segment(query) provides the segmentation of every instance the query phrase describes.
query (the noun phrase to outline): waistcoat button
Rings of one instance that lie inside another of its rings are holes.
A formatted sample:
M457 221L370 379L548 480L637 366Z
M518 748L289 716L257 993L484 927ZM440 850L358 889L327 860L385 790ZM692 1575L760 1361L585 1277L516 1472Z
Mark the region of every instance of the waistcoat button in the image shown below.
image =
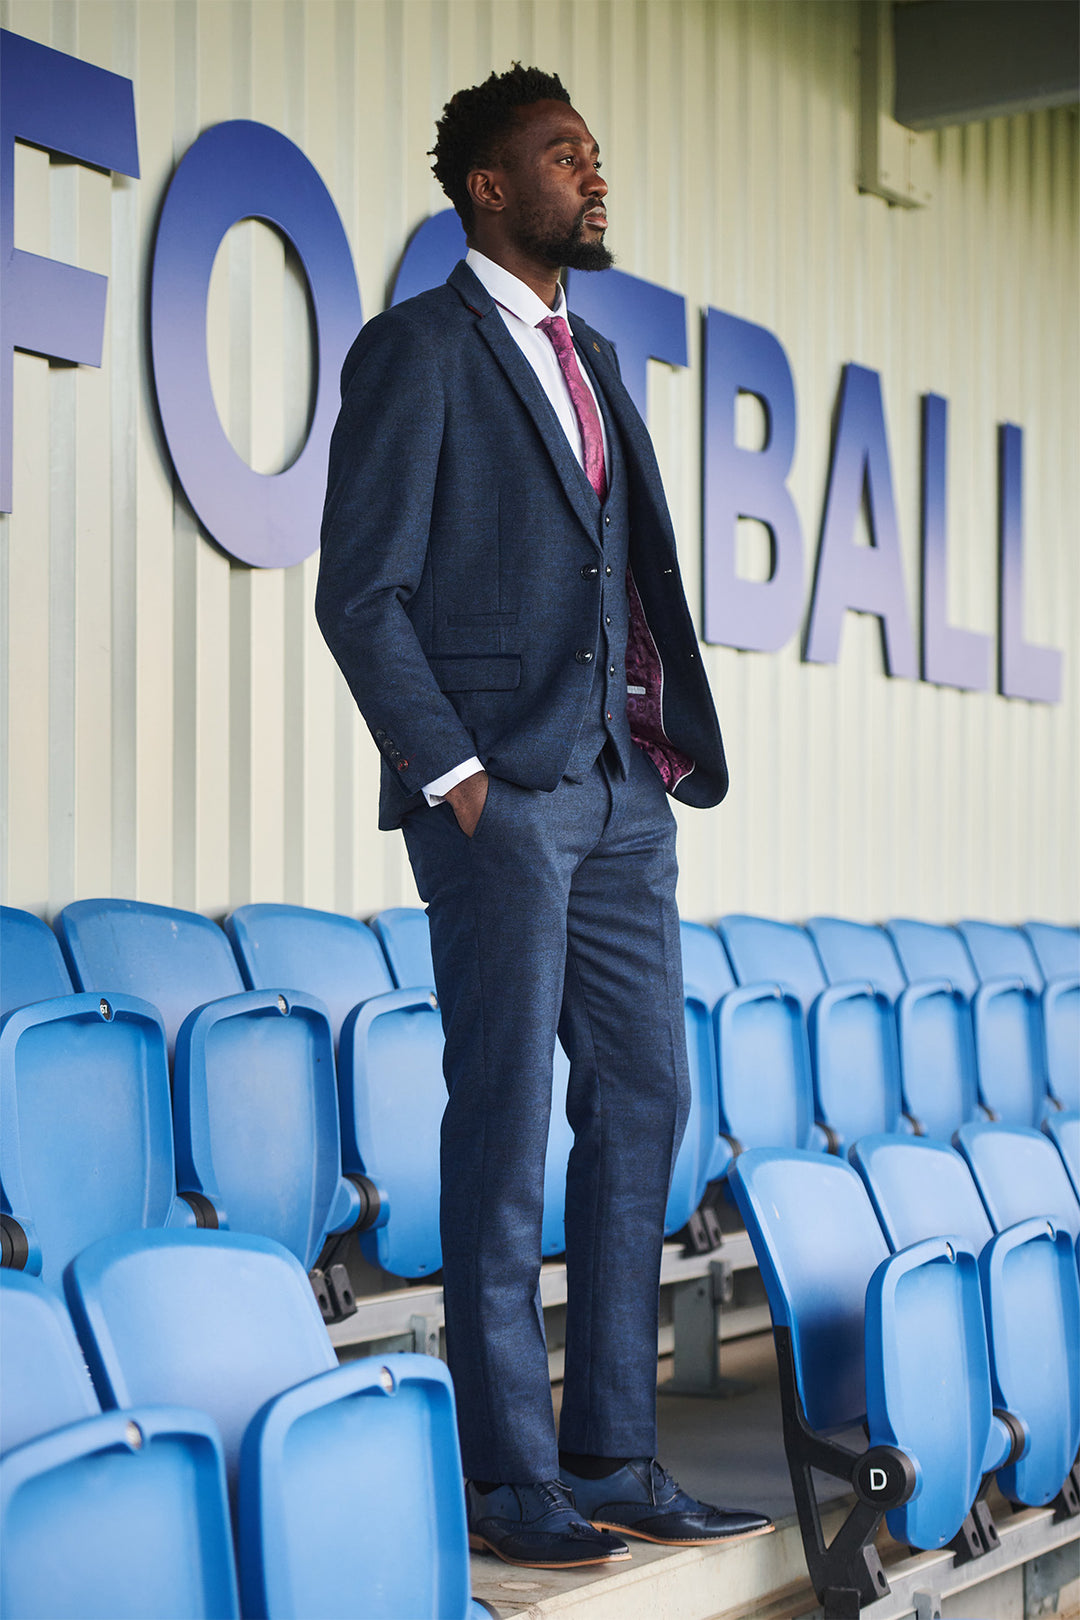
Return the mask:
M609 566L605 566L605 575L609 577L612 575L612 568Z

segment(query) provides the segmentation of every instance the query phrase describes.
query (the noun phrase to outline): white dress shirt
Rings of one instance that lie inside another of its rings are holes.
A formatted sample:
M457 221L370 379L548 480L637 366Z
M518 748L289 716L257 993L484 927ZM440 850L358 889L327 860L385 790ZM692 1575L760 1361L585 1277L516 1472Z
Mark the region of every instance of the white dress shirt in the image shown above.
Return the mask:
M554 348L546 333L539 329L539 322L553 315L566 319L566 302L563 287L559 284L554 308L548 308L540 297L522 281L475 249L469 248L465 261L495 301L505 325L533 370L561 425L580 465L585 466L581 429L566 380ZM439 804L454 785L485 768L474 755L425 786L423 791L429 805ZM608 458L608 444L603 415L586 369L581 367L582 378L596 402L604 441L605 464Z

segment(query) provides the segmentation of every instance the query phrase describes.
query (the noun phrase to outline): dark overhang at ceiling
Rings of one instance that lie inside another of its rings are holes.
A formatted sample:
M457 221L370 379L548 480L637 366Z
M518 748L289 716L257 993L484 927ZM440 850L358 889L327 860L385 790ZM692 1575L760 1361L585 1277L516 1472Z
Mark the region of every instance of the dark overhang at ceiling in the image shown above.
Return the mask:
M1065 105L1080 101L1080 9L1075 0L903 0L893 6L895 66L895 119L911 129L924 130Z

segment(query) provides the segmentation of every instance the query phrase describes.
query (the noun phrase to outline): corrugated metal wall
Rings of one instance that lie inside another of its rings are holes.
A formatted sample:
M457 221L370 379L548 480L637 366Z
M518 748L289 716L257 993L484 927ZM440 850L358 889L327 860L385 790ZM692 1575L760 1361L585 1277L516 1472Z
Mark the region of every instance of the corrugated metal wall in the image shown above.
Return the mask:
M376 757L311 618L316 559L284 572L237 566L206 540L173 481L152 406L146 339L147 262L157 213L171 169L201 130L226 118L253 117L286 132L319 169L346 224L367 316L381 308L408 234L445 202L427 169L434 118L452 90L518 58L559 70L604 147L614 248L624 269L684 292L690 313L690 370L650 367L650 418L674 513L691 601L700 594L700 309L710 303L770 327L786 346L796 379L800 430L792 486L810 549L817 544L840 367L849 360L881 371L911 611L918 602L919 396L930 389L949 397L950 614L956 624L995 630L997 422L1024 426L1029 639L1065 648L1066 701L1054 708L886 678L874 619L848 614L837 666L801 665L795 642L777 656L707 650L732 766L733 792L719 812L682 812L682 910L695 918L739 908L794 917L825 909L864 918L888 914L1070 917L1078 912L1078 773L1077 110L970 125L936 136L932 206L909 213L857 192L858 6L786 0L0 0L2 25L134 79L142 178L132 181L16 149L16 245L109 274L105 359L100 371L15 355L15 513L1 519L0 602L8 683L0 714L5 900L49 913L73 897L112 892L219 912L250 899L277 898L364 914L415 898L399 838L375 832ZM232 231L216 269L207 326L216 398L234 445L263 471L287 463L302 433L310 367L303 288L277 237L251 222Z

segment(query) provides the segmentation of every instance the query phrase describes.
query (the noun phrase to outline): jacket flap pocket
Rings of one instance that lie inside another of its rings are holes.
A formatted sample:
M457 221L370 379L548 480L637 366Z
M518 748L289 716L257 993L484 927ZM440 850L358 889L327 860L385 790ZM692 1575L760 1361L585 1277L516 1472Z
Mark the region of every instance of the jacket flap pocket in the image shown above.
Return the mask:
M441 689L446 692L485 690L512 690L520 685L520 655L509 654L505 655L491 655L431 657L428 662Z

